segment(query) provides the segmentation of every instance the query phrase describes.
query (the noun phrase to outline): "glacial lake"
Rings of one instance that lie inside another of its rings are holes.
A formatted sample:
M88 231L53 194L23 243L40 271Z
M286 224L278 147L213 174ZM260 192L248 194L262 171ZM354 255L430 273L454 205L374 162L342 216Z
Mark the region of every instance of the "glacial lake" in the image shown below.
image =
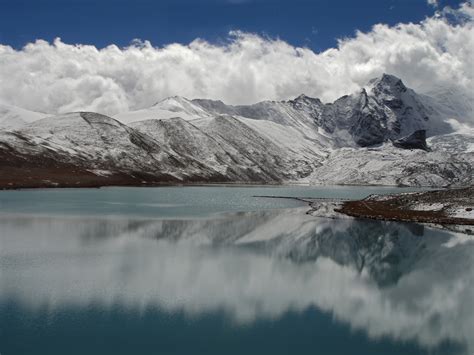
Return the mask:
M330 187L195 186L191 187L74 189L0 191L0 354L364 354L474 354L474 237L415 224L349 219L336 220L307 216L308 205L296 200L253 197L259 195L340 198L361 198L370 194L409 191L405 189L370 187Z

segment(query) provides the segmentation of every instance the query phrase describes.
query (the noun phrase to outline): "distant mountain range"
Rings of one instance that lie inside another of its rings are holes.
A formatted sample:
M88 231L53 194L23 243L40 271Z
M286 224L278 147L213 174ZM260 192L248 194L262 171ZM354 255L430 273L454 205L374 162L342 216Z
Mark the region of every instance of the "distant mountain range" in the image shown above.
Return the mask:
M303 95L288 101L265 101L252 105L230 106L220 101L171 97L159 102L147 109L119 114L114 118L91 112L80 112L51 116L7 105L0 105L0 187L84 186L208 182L275 183L298 182L325 184L367 184L417 186L451 186L472 184L474 155L474 131L468 128L458 132L446 120L453 118L461 122L467 120L466 115L472 115L472 104L438 88L436 96L421 95L406 87L400 79L386 74L369 82L367 86L355 94L343 96L331 104Z

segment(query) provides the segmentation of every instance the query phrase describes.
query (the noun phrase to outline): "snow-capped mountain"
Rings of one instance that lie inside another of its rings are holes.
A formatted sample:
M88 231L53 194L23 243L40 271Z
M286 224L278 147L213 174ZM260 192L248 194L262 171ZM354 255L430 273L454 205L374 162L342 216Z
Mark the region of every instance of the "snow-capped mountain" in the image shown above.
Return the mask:
M384 74L381 78L374 79L364 88L360 92L344 96L332 103L324 104L319 99L301 95L293 100L279 102L271 101L265 101L252 105L235 106L227 105L220 101L199 99L191 100L180 97L172 97L159 102L149 109L117 115L115 118L125 123L145 119L168 118L173 115L189 120L200 118L214 117L220 115L230 115L236 117L270 121L281 125L312 129L319 128L331 137L336 146L371 146L408 135L418 130L426 130L429 136L450 132L450 127L443 119L442 112L433 107L434 99L430 102L423 96L416 94L413 90L406 88L401 80L391 75Z
M104 183L134 183L187 182L277 182L292 181L337 184L426 185L432 186L462 185L471 183L473 174L474 136L467 133L453 133L453 127L444 120L448 108L441 110L442 103L436 99L418 94L405 86L401 80L390 74L373 80L360 91L326 104L317 99L302 95L290 101L266 101L251 105L231 106L220 101L200 99L191 100L181 97L172 97L159 102L147 109L120 114L112 118L100 114L83 112L43 118L40 114L19 111L18 126L6 126L0 133L0 164L11 169L31 169L30 186L39 160L46 159L50 167L66 177L78 169L92 179L96 176ZM45 184L50 180L42 171L40 180ZM425 134L433 143L430 148L426 145ZM452 140L467 142L458 148ZM65 184L57 176L57 184ZM81 179L76 179L75 184L81 185ZM0 116L0 122L7 120Z

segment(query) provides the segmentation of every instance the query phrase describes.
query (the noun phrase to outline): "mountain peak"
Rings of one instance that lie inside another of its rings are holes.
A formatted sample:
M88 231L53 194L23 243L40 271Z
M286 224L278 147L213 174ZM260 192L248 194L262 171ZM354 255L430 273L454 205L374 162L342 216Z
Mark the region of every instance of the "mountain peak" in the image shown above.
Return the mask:
M190 100L182 96L173 96L164 99L156 103L153 107L155 109L159 109L180 114L199 117L207 117L208 113L194 100Z
M311 105L315 104L318 106L322 105L323 104L319 98L315 98L308 96L304 94L302 94L300 95L294 99L289 101L291 103L296 107L297 107L303 104L304 105Z
M186 98L182 96L177 95L173 96L170 96L158 101L153 105L151 106L157 106L173 104L181 104L190 102L191 101Z
M315 100L319 100L318 98L314 98L306 95L307 94L302 94L300 95L293 100L294 101L306 101L310 100L311 101Z
M299 96L294 99L297 100L306 100L304 99L308 98L308 96L304 94L300 94Z
M404 84L401 79L393 75L384 73L381 77L375 78L369 81L368 86L375 92L382 92L386 93L395 92L404 92L408 89Z

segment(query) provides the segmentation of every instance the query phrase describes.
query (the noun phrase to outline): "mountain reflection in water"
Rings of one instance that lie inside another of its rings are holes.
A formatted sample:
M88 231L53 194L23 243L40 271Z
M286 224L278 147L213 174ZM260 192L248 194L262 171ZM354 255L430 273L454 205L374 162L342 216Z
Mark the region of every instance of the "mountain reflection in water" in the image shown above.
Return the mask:
M335 320L365 333L371 340L386 337L399 341L416 341L421 347L432 348L451 341L468 353L474 353L474 241L472 237L411 224L375 221L317 219L304 215L305 209L295 209L236 213L201 219L173 220L107 218L0 216L0 304L14 302L31 311L47 308L52 312L68 307L85 308L95 304L108 309L117 305L133 311L142 312L153 306L167 312L182 312L191 317L223 311L237 324L250 324L259 319L277 319L289 311L302 312L312 307L332 314Z

